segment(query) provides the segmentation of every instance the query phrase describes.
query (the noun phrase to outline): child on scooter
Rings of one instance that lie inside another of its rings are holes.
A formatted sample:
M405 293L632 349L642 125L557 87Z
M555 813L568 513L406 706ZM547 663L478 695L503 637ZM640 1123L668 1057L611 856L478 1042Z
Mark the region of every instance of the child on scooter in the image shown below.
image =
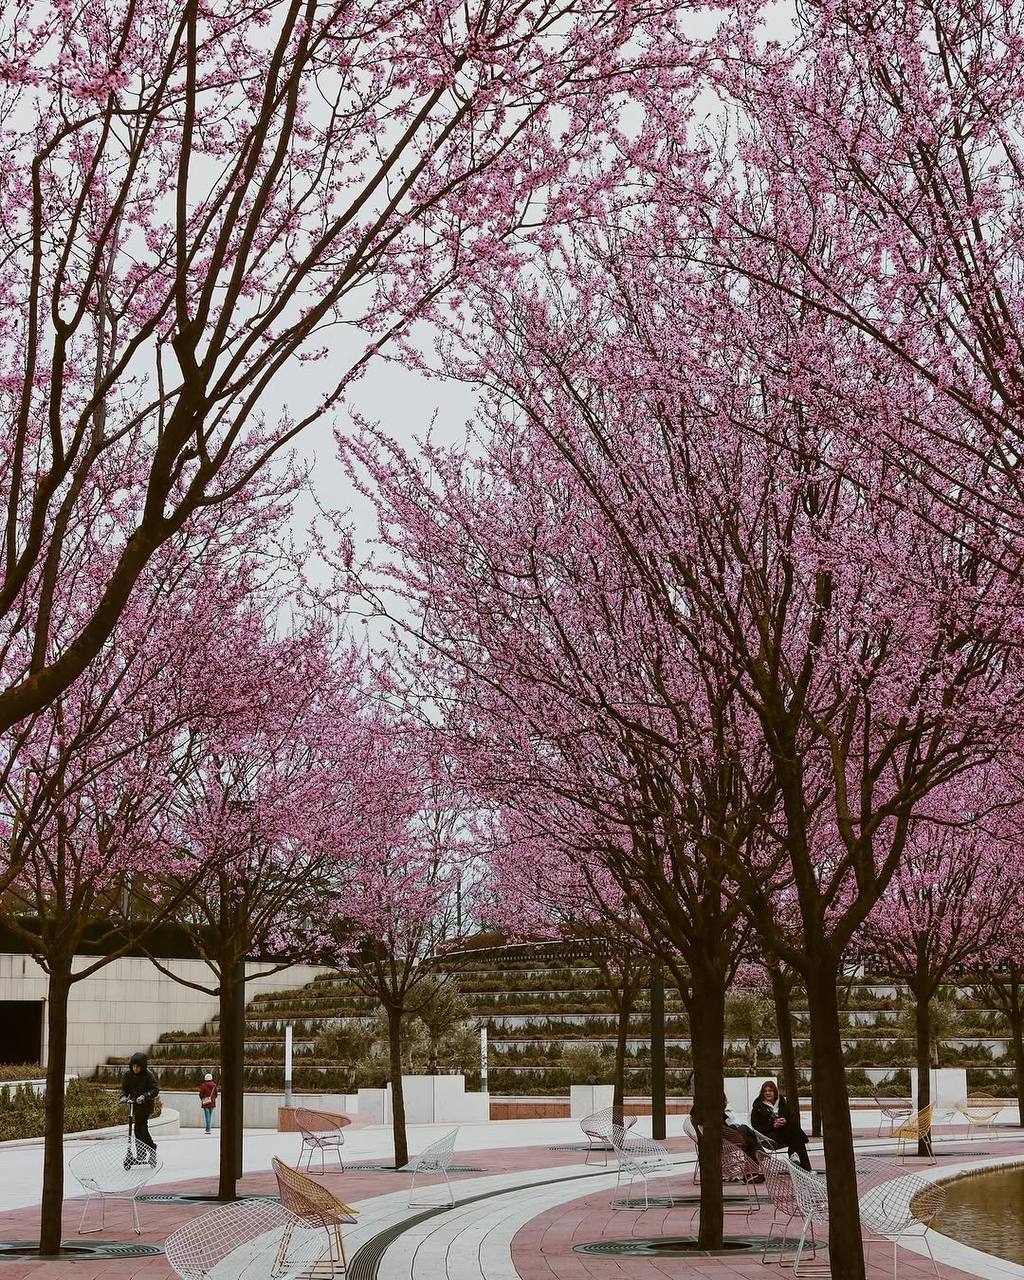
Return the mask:
M140 1051L132 1055L122 1083L122 1101L133 1103L134 1119L134 1130L137 1149L140 1144L147 1150L138 1152L141 1159L147 1158L151 1165L156 1166L156 1147L148 1128L148 1121L152 1113L154 1103L159 1093L159 1086L155 1077L148 1067L145 1053Z

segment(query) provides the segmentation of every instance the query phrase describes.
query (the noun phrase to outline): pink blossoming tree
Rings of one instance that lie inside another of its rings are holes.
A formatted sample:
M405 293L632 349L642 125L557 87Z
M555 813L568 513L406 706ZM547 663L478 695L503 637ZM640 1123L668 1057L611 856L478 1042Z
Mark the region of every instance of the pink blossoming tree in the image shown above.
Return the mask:
M316 956L327 940L322 916L333 895L337 866L327 848L345 830L352 832L366 820L361 720L363 660L356 649L332 645L323 625L299 618L286 635L273 634L282 600L275 594L265 601L256 596L222 633L206 677L218 691L217 707L183 727L193 767L173 798L172 813L180 846L208 870L198 878L180 875L175 867L158 881L158 895L179 903L178 913L212 975L214 984L187 983L218 997L223 1139L220 1149L219 1199L233 1200L241 1163L244 1098L244 989L247 958L271 958L264 973Z
M930 1104L931 1026L930 1005L940 986L957 971L984 972L1014 951L1024 896L1024 881L1017 851L1019 796L1013 796L1013 784L1002 770L988 769L963 778L929 798L928 805L913 828L902 864L863 928L862 938L866 959L881 972L906 982L915 1002L916 1058L918 1086L916 1105L920 1110ZM928 1154L922 1139L921 1154Z
M188 726L210 712L219 694L208 684L212 661L239 598L251 585L244 561L212 573L210 555L201 566L188 557L163 554L158 567L94 665L46 709L23 719L6 739L0 809L4 826L5 922L48 974L46 1100L41 1249L51 1254L60 1247L63 1188L64 1097L68 1002L74 986L126 951L143 945L156 927L176 912L197 879L216 873L197 850L181 846L174 816L178 790L191 780L196 762L188 743ZM157 895L156 885L173 870L178 886L174 893ZM148 903L139 920L131 917L132 903ZM86 937L91 958L79 961Z
M864 400L838 324L693 260L690 206L674 211L667 179L643 210L609 215L552 247L545 271L480 293L476 358L459 362L458 373L485 386L484 436L469 454L427 448L420 464L369 435L357 451L380 497L391 581L406 592L435 664L448 663L452 702L477 726L489 710L510 744L490 772L517 778L542 745L535 784L557 795L559 757L573 752L617 801L601 812L603 857L630 867L621 882L658 885L671 849L684 850L667 882L675 892L643 909L652 934L674 918L695 865L701 902L719 902L719 939L750 917L767 948L800 974L812 1005L814 1082L825 1126L833 1274L857 1280L864 1270L835 981L852 939L902 863L909 833L927 795L992 757L1018 698L1019 586L998 564L961 549L973 526L950 529L948 511L852 436ZM832 377L825 385L805 370L826 352ZM713 966L719 992L728 968ZM691 950L690 974L703 963Z
M444 292L483 262L501 258L533 223L580 207L574 175L586 167L628 87L646 4L592 8L573 0L506 0L457 6L389 0L208 4L195 0L105 0L80 7L19 0L0 19L0 134L7 159L0 181L4 265L0 312L2 463L0 467L0 728L6 729L59 697L103 651L150 559L169 540L194 533L197 514L233 500L287 442L343 400L346 389L385 344L402 338ZM281 374L307 362L321 375L292 381L289 409L281 409ZM342 326L360 338L332 349L328 337ZM63 607L75 576L75 608Z
M403 1023L430 1006L438 998L438 973L434 963L444 942L455 933L456 888L471 852L462 832L462 802L450 782L435 736L413 717L393 711L383 702L366 728L358 830L337 832L324 846L334 856L333 951L348 978L383 1007L387 1021L395 1168L403 1167L409 1160L403 1080Z

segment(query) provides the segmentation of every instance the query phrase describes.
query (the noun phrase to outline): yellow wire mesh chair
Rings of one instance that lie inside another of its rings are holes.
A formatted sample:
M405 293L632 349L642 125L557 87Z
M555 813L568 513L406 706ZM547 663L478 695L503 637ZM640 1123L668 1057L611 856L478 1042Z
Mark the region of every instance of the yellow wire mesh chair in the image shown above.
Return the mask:
M936 1162L936 1155L932 1148L932 1121L937 1109L933 1102L929 1102L927 1107L923 1108L901 1124L897 1124L892 1131L892 1137L896 1139L896 1160L904 1161L908 1155L916 1155L916 1152L908 1152L908 1144L923 1142L930 1162Z
M989 1095L979 1094L971 1094L956 1104L954 1111L967 1120L969 1128L984 1128L991 1131L996 1119L1003 1109L1005 1102Z
M278 1186L281 1204L293 1214L295 1219L311 1227L323 1227L328 1239L328 1254L315 1265L317 1275L343 1275L347 1269L341 1226L355 1224L358 1211L345 1204L312 1178L285 1164L277 1156L271 1162ZM289 1257L289 1247L296 1222L291 1222L286 1228L281 1240L273 1274L282 1275L293 1264Z
M936 1163L932 1145L931 1132L935 1107L935 1103L929 1103L926 1107L917 1112L903 1123L894 1127L893 1135L897 1140L897 1158L901 1161L905 1160L908 1153L907 1148L908 1144L924 1143L931 1164Z

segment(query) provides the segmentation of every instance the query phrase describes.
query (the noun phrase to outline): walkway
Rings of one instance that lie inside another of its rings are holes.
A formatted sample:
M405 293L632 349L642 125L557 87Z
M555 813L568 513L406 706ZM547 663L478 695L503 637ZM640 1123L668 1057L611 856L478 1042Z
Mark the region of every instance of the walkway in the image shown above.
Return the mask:
M503 1122L465 1128L458 1143L457 1162L468 1170L455 1176L455 1209L409 1209L407 1179L392 1172L352 1168L327 1175L325 1183L361 1210L359 1224L346 1234L351 1280L667 1280L747 1280L788 1274L761 1266L757 1254L738 1259L628 1257L576 1252L576 1245L689 1233L690 1208L654 1208L642 1213L612 1210L616 1174L582 1162L582 1151L551 1149L576 1145L580 1130L570 1122ZM131 1260L58 1262L0 1261L0 1280L167 1280L172 1274L161 1256ZM144 1230L141 1242L159 1243L179 1224L209 1210L201 1204L147 1202L140 1206ZM184 1135L161 1144L171 1171L190 1161L207 1166L216 1154L217 1141ZM372 1164L386 1155L387 1131L357 1130L345 1147L347 1164ZM23 1204L0 1214L0 1240L31 1239L37 1234L37 1209ZM691 1193L692 1147L680 1137L667 1144L679 1157L678 1169L651 1193ZM296 1136L266 1133L247 1138L248 1159L268 1163L271 1152L295 1159ZM1024 1278L1024 1269L986 1258L980 1271L941 1265L942 1280ZM1024 1157L1024 1141L1014 1133L956 1144L973 1155L983 1148L1002 1158ZM900 1249L899 1280L915 1280L933 1273L928 1259ZM763 1236L770 1214L735 1217L726 1230ZM215 1180L206 1176L160 1185L159 1191L213 1192ZM123 1205L107 1211L114 1228L103 1237L134 1241ZM245 1177L243 1191L270 1193L276 1188L268 1172L253 1172ZM870 1280L892 1275L891 1250L881 1249L869 1268ZM65 1213L65 1239L74 1239L82 1201L70 1200ZM409 1143L415 1151L442 1130L441 1126L412 1130ZM939 1162L946 1167L965 1163L952 1146ZM0 1156L4 1189L9 1149Z

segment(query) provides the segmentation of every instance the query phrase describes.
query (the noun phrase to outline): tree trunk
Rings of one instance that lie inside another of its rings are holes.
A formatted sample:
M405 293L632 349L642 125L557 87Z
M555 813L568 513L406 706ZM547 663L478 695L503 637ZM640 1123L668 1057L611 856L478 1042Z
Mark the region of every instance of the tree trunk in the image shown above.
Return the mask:
M238 1138L243 1122L244 1096L244 988L238 981L237 963L230 960L221 963L219 1003L219 1024L221 1067L221 1121L218 1199L231 1202L237 1198L237 1180L241 1173L238 1155ZM242 1034L239 1036L240 1006Z
M392 1096L392 1120L395 1163L395 1168L400 1168L409 1162L403 1087L403 1079L401 1009L388 1005L387 1010L389 1037L389 1050Z
M621 1124L624 1099L624 1079L632 1002L632 989L623 985L617 1011L617 1023L613 1081L613 1119Z
M916 1001L915 1018L917 1085L916 1108L919 1112L931 1103L930 1089L931 1048L930 1039L930 1003L927 989L918 988L913 993ZM918 1156L929 1156L928 1140L923 1135L918 1142Z
M770 966L770 972L780 1050L782 1073L782 1092L788 1102L790 1114L797 1125L801 1123L799 1093L799 1083L796 1066L790 999L790 986L782 972L775 966Z
M689 1015L693 1068L693 1086L694 1106L700 1126L698 1153L700 1169L700 1222L698 1244L703 1249L721 1249L723 1238L723 1179L721 1154L724 1084L725 998L724 984L719 977L702 979L693 973L693 990L682 993Z
M809 1006L808 1013L808 1034L810 1047L811 1065L811 1129L812 1137L819 1139L822 1135L822 1124L820 1100L814 1064L814 1025L812 1013Z
M821 955L819 947L816 964L809 966L806 976L812 1032L813 1088L819 1103L823 1125L829 1207L829 1256L832 1280L865 1280L864 1254L859 1217L858 1196L852 1128L846 1079L836 985L838 975L837 966Z
M650 967L650 1017L651 1023L650 1064L652 1117L652 1137L657 1140L664 1140L666 1136L666 1074L664 973L662 965L660 961Z
M45 1255L59 1254L62 1240L62 1213L64 1193L64 1145L65 1079L67 1055L67 1014L70 985L71 961L70 956L65 960L51 960L47 1000L48 1039L44 1113L44 1152L41 1209L40 1252Z
M1011 1031L1016 1080L1016 1089L1018 1108L1018 1125L1024 1127L1024 1008L1022 1008L1020 984L1015 973L1011 977L1008 994L1007 1010Z

